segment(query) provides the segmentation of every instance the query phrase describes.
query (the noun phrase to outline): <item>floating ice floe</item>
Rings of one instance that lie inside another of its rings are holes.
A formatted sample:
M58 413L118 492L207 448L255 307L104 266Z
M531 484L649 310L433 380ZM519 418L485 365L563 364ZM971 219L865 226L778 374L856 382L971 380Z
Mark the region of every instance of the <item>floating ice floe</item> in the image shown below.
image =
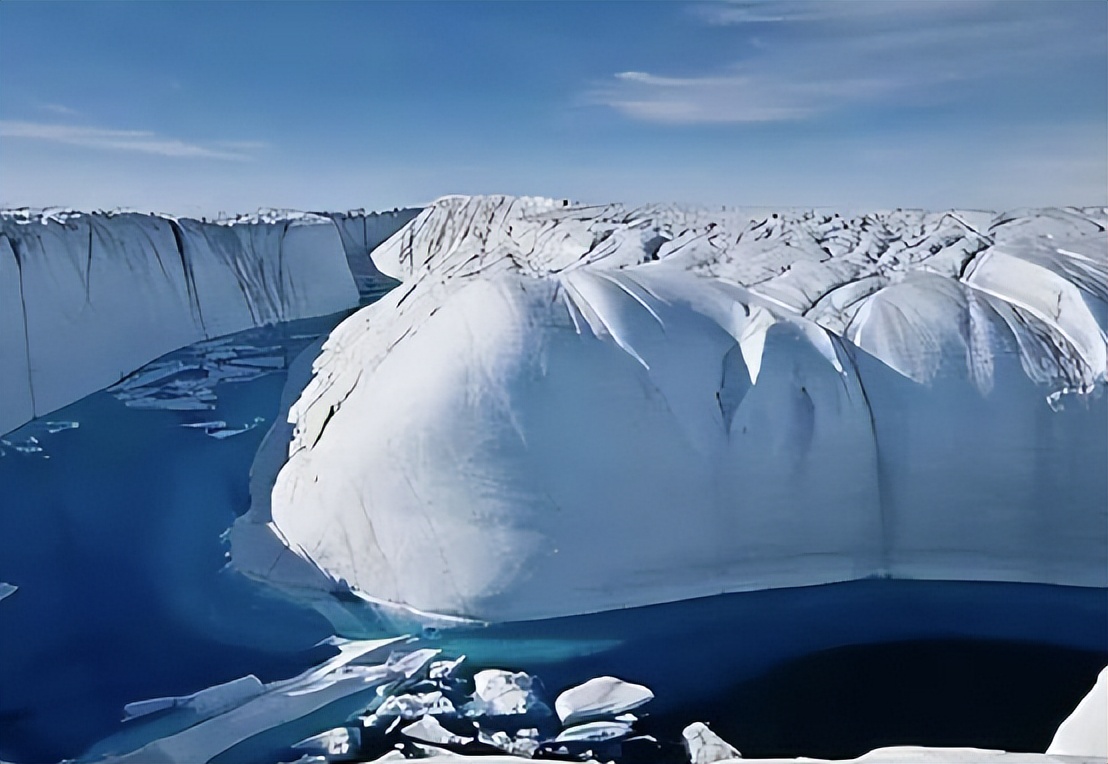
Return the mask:
M19 586L4 582L0 582L0 601L12 595L18 590Z
M618 740L630 736L634 732L630 724L618 722L596 721L569 727L557 735L555 739L555 743L597 743Z
M415 720L425 716L456 716L457 711L450 699L444 696L442 692L437 690L431 692L394 695L389 695L366 721L366 726L377 727L389 726L397 719L405 721Z
M306 756L320 756L326 761L342 761L357 758L361 742L361 733L359 729L354 727L337 727L297 742L292 747L297 750L307 751Z
M535 714L548 715L549 709L536 693L535 680L529 674L498 669L489 669L478 672L474 677L475 690L472 701L464 707L463 712L470 717L486 716L491 717Z
M741 758L739 751L724 740L701 722L696 722L684 728L682 735L684 746L691 764L710 764L729 759Z
M43 444L47 437L61 432L79 428L79 422L73 421L51 421L37 420L29 423L8 434L5 438L0 439L0 456L4 456L10 453L15 453L43 458L50 458Z
M499 730L490 733L480 730L478 734L478 741L497 749L514 756L519 756L530 758L539 750L541 742L539 730L534 728L525 728L517 731L514 736L510 735L505 731Z
M266 692L266 687L256 676L248 675L186 696L166 697L128 703L124 707L123 721L130 721L152 714L175 709L185 709L194 713L198 719L205 719L241 704Z
M641 706L653 699L654 695L647 687L609 676L604 676L589 680L560 694L555 702L555 710L562 723L567 726L595 719L617 716Z
M401 733L408 737L422 742L440 746L462 746L473 742L475 738L456 734L447 729L436 719L432 716L424 716L418 721L401 728Z
M409 678L432 658L435 651L419 651L378 663L366 663L402 642L404 637L376 640L328 640L340 651L337 656L291 679L262 684L252 676L179 698L165 698L131 704L127 707L132 718L162 711L183 711L184 715L158 721L151 729L157 738L143 742L141 725L115 744L109 740L102 744L104 751L120 745L126 749L105 757L112 762L142 764L154 761L177 764L202 764L249 738L306 716L337 700Z

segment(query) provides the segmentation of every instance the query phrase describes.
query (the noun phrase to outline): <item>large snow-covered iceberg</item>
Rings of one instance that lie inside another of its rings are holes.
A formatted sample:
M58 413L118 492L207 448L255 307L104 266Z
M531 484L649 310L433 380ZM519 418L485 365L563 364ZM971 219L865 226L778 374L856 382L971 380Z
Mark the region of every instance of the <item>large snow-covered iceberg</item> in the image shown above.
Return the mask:
M1108 509L1105 375L1108 280L1104 209L1043 209L1004 213L895 211L856 213L572 205L541 199L447 197L430 206L373 253L375 266L404 284L335 329L314 365L314 376L290 409L286 450L270 448L255 471L277 476L269 496L235 528L235 558L240 570L295 592L329 591L416 613L497 621L545 618L729 592L879 577L1030 582L1100 587L1108 585Z
M332 313L357 306L360 289L371 292L379 282L367 252L410 219L415 210L381 214L358 212L328 215L274 211L210 223L188 219L135 213L91 213L15 210L0 214L0 434L114 383L152 359L190 343L266 324Z

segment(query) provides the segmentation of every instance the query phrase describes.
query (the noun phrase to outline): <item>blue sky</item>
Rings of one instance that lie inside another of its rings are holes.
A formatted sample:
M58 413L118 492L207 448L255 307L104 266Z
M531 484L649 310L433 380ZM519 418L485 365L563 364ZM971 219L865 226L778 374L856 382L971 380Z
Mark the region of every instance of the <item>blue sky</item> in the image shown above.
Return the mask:
M859 207L1004 207L1108 203L1108 4L1095 0L1076 2L608 2L129 2L39 3L11 0L0 3L0 205L124 207L197 215L270 206L318 209L385 208L423 203L446 193L534 194L597 201Z

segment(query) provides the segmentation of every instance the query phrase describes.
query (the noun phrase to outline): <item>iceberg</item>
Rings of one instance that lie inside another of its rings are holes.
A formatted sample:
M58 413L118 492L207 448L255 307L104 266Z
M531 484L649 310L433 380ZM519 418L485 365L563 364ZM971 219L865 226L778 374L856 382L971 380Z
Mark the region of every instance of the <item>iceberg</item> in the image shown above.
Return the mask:
M379 214L357 212L328 216L287 211L273 211L212 222L127 212L89 214L62 210L0 212L0 364L0 434L119 381L146 363L174 349L255 326L343 311L359 305L359 285L370 292L392 282L366 267L369 249L404 224L416 210Z
M371 611L403 610L418 622L439 617L495 622L543 619L726 593L876 578L1016 582L1091 587L1108 586L1108 442L1105 386L1108 274L1103 207L981 212L765 210L563 205L548 199L450 196L432 204L371 254L377 268L403 284L337 326L314 361L267 462L272 489L236 527L232 540L235 567L316 604L344 592Z

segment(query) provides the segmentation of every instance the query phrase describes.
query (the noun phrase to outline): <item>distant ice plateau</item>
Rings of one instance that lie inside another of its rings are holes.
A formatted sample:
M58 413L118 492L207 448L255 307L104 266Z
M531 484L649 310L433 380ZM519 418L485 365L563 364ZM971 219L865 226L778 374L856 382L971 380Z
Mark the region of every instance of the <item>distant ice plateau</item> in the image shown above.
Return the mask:
M289 382L289 422L259 454L254 476L267 476L231 537L238 569L321 606L337 592L418 621L542 619L731 592L881 577L1043 583L1091 587L1108 586L1108 508L1105 376L1108 276L1105 209L850 212L573 205L536 198L446 197L427 208L372 253L374 266L403 284L338 325L311 366Z

